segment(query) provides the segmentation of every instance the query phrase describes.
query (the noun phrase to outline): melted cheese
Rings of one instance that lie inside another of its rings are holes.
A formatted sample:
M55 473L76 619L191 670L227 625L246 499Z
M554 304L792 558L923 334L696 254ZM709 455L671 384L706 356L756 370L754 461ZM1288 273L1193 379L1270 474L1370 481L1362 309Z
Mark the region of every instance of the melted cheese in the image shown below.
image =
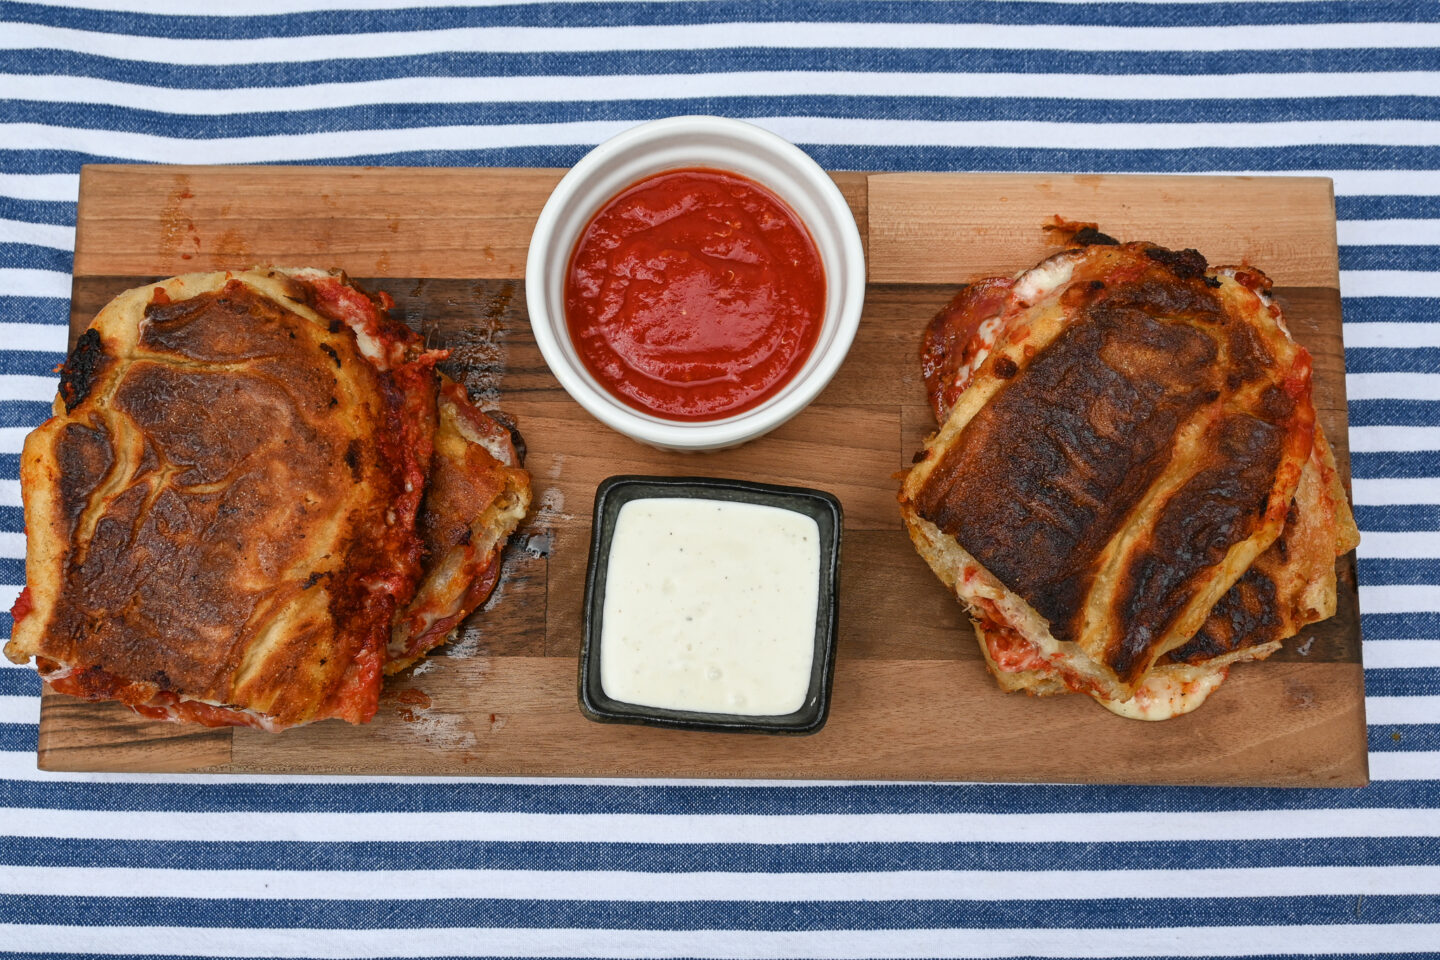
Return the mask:
M970 342L980 344L969 362L960 366L957 370L952 384L957 394L966 388L974 374L989 356L999 333L1004 325L1004 315L1000 314L982 321Z
M1192 711L1204 703L1210 694L1221 685L1228 675L1228 666L1211 671L1187 670L1182 673L1173 673L1162 667L1154 670L1144 679L1131 698L1123 701L1107 700L1098 696L1094 698L1114 714L1132 719L1151 721L1166 720Z
M1013 296L1027 305L1034 305L1061 286L1069 282L1073 274L1076 261L1075 251L1068 252L1054 256L1035 267L1024 271L1017 275Z

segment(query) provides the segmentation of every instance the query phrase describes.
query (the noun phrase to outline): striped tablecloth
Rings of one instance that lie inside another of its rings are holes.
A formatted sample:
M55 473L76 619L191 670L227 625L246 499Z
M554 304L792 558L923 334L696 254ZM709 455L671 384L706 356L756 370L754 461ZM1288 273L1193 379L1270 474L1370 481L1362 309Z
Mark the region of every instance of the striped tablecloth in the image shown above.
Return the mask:
M23 434L43 417L65 341L78 167L87 162L565 165L622 127L672 113L709 112L754 119L839 169L1312 173L1334 177L1338 201L1349 393L1373 784L1368 789L1276 791L1044 786L377 780L44 775L34 769L39 683L30 669L0 669L0 955L733 957L1154 956L1440 953L1440 268L1440 3L1407 2L574 3L422 8L405 0L240 0L189 7L177 0L83 0L83 8L0 2L0 584L0 607L21 588L24 550L16 468Z

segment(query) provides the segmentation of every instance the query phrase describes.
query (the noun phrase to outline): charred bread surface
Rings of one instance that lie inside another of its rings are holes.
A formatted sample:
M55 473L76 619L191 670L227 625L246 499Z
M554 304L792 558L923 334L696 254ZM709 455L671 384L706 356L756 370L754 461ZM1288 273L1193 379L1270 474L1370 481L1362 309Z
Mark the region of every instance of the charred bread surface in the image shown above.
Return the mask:
M16 663L34 659L42 676L57 690L88 699L117 699L146 716L277 729L332 717L363 723L374 715L394 624L425 578L429 564L417 516L428 485L441 410L434 364L445 354L425 350L416 334L387 316L388 298L368 296L342 275L312 269L256 269L246 272L183 275L126 292L102 310L66 360L52 417L26 438L20 471L27 522L27 586L15 608L15 629L5 652Z
M1093 231L1089 245L1064 251L1014 278L988 278L964 288L928 326L920 354L927 390L941 428L928 442L900 492L902 513L918 551L971 611L987 663L1005 688L1048 694L1078 689L1110 704L1148 697L1173 698L1167 677L1195 686L1199 669L1221 678L1231 662L1268 656L1283 638L1334 611L1334 558L1354 546L1354 526L1328 443L1315 427L1308 354L1290 338L1265 276L1254 268L1210 268L1200 253L1120 242Z

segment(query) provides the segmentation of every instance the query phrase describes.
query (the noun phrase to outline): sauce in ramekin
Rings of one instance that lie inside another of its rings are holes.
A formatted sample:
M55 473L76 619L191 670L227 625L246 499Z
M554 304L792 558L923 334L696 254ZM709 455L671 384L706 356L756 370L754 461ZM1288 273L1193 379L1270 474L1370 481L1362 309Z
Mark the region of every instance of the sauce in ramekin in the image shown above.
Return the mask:
M603 206L580 236L570 260L565 281L565 313L570 336L585 367L606 390L631 407L669 419L691 421L721 419L749 410L777 393L799 373L817 343L826 305L825 274L817 247L800 218L770 190L735 173L699 168L664 171L633 183Z

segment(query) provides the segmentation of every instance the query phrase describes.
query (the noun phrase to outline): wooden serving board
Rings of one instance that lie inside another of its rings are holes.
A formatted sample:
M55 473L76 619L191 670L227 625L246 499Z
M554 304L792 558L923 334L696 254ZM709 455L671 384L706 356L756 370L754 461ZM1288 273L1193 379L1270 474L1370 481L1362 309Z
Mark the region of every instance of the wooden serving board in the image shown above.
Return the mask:
M1295 335L1314 353L1317 406L1348 478L1343 358L1332 184L1322 179L836 173L867 241L871 279L862 326L849 359L819 401L774 434L738 449L700 456L658 452L607 430L573 403L549 374L528 331L522 277L531 225L562 171L523 169L364 169L118 166L86 168L81 177L72 328L77 333L111 296L148 280L184 272L269 264L339 267L394 296L401 318L453 352L449 366L486 405L499 405L520 424L534 481L536 508L507 551L503 585L451 646L388 684L378 715L367 727L327 722L273 736L246 729L213 730L145 721L118 707L47 694L42 709L38 763L47 770L1045 781L1216 784L1361 785L1368 777L1354 556L1341 560L1340 614L1301 635L1267 663L1242 665L1199 712L1159 725L1119 719L1080 695L1039 699L1001 693L987 675L963 611L913 551L897 517L897 476L933 426L917 366L918 339L927 320L967 280L1028 267L1051 250L1040 224L1052 215L1097 222L1113 235L1201 249L1215 263L1251 261L1271 273ZM830 724L809 738L698 734L596 724L583 719L575 702L582 594L594 489L602 478L616 473L725 476L824 488L841 497L846 512L838 663Z

